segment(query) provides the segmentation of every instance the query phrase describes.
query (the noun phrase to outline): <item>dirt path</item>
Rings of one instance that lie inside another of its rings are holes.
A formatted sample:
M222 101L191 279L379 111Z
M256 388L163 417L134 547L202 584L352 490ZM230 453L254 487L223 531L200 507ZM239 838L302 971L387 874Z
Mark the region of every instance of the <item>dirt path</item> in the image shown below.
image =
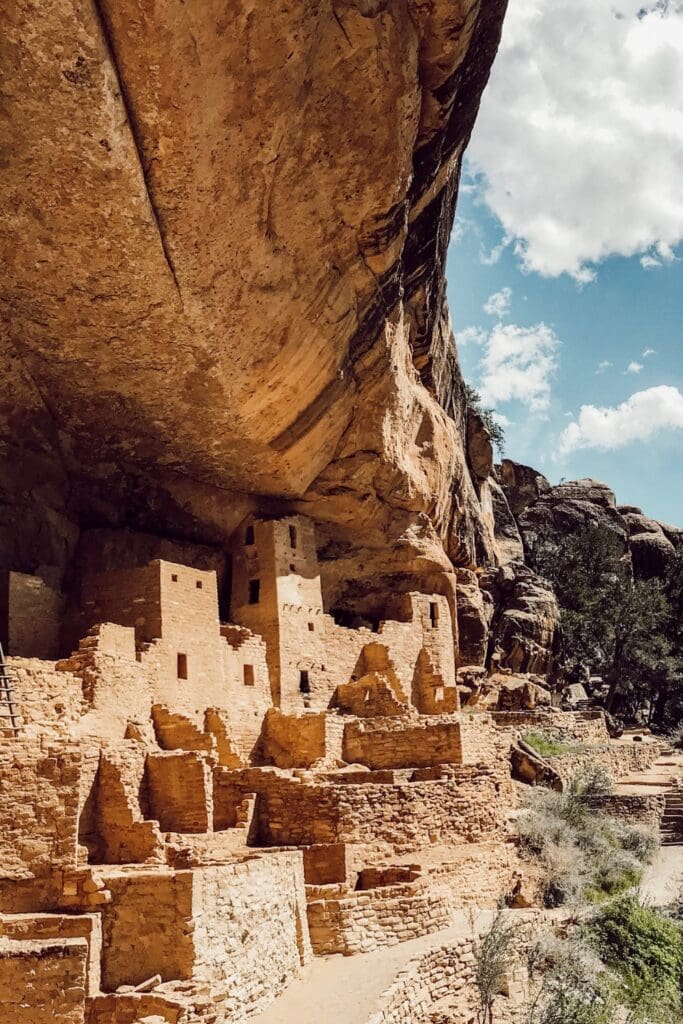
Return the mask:
M316 957L304 970L302 978L295 982L272 1004L263 1013L251 1019L251 1024L322 1024L343 1020L345 1024L365 1024L382 994L412 958L440 945L460 939L471 932L470 922L464 912L461 920L450 928L394 946L382 948L371 953L352 956ZM491 912L482 912L476 922L480 929L490 920Z
M672 900L677 890L683 888L683 845L662 846L654 862L646 871L640 888L643 893L657 905L664 905Z

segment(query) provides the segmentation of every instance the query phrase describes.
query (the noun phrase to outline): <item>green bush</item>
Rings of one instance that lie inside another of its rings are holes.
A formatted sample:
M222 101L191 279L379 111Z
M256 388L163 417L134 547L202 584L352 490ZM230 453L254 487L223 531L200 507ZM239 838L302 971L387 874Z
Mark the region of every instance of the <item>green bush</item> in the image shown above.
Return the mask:
M631 826L610 818L594 806L594 799L610 782L599 771L589 770L574 782L568 792L561 793L535 788L528 794L526 808L518 819L518 830L523 848L543 869L543 898L545 906L554 907L574 902L599 902L635 886L639 883L644 866L651 861L659 845L658 837L639 826Z
M594 917L589 926L589 933L599 956L612 971L617 979L620 1001L634 1011L633 1020L660 1021L670 1024L681 1020L681 992L683 988L683 931L680 924L668 918L654 908L643 903L635 895L625 895L610 902Z
M541 756L552 756L569 753L578 753L582 751L583 747L573 744L569 744L558 741L541 733L530 732L523 734L523 741Z
M667 738L669 743L676 749L683 749L683 722L681 722L668 734Z

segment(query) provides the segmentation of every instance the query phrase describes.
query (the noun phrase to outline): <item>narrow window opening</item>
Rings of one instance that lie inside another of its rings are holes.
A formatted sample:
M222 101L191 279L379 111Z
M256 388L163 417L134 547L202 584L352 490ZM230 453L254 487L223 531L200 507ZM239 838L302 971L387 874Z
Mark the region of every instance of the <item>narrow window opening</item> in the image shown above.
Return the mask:
M308 670L300 670L299 688L301 693L310 693L310 683L309 674Z
M438 624L438 606L436 602L430 602L429 608L430 620L432 628L436 628Z
M295 526L291 525L290 524L289 529L290 546L295 550L297 546L297 530Z
M196 588L198 589L202 589L203 583L202 585L202 581L198 580L196 582Z
M243 681L245 686L255 686L255 679L254 666L246 663L243 667Z
M172 574L171 577L172 582L178 582L178 575L176 574Z
M308 630L312 632L314 631L315 627L313 622L308 622Z
M249 600L249 604L258 604L260 599L260 579L249 580L249 589L248 594Z
M187 680L188 676L188 666L187 655L184 653L177 653L177 679Z
M244 540L245 546L250 546L254 544L254 529L253 525L248 525L245 530Z
M296 566L294 563L290 563L289 569L290 567L290 572L296 572Z

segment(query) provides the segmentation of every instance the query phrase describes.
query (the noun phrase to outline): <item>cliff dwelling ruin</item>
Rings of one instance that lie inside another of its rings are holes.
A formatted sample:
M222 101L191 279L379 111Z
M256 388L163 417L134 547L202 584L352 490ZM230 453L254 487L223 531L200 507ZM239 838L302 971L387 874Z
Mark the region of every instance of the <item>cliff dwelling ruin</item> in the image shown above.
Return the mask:
M523 788L541 783L561 792L589 757L622 782L656 764L666 746L652 736L616 738L603 711L584 692L560 706L557 599L528 561L531 534L567 503L616 524L633 563L682 541L655 523L641 547L613 499L588 480L562 492L526 466L495 465L487 425L468 403L446 304L444 268L464 153L500 37L505 0L353 0L288 3L13 0L3 8L3 114L16 132L2 162L3 327L0 338L0 1024L304 1024L309 1019L357 1024L469 1024L473 1019L473 939L466 916L504 904L533 914L539 900L513 826ZM613 797L622 814L660 821L669 797L626 792ZM535 754L521 737L534 728L575 745L551 760ZM513 1000L520 981L510 975L501 994Z

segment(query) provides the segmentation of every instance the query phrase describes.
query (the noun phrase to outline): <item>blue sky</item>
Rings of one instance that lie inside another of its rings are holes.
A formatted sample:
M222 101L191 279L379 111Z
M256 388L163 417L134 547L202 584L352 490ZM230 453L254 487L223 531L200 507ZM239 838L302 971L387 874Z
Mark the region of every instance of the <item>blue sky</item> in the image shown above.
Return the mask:
M447 268L449 305L464 375L506 421L506 455L536 467L553 481L591 476L611 484L619 502L638 505L655 518L683 525L683 156L683 4L653 3L651 9L620 0L608 7L586 0L575 0L571 22L554 0L511 0L503 41L468 154Z

